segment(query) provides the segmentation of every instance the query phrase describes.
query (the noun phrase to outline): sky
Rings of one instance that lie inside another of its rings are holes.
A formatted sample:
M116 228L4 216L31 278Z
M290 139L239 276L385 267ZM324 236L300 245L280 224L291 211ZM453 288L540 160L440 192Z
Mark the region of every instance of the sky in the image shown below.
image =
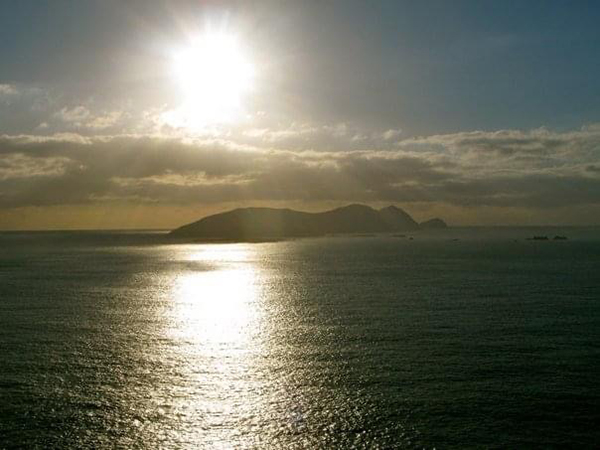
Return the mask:
M293 1L128 1L2 0L0 4L0 229L172 228L216 212L244 206L272 206L317 211L353 203L401 206L419 221L439 216L452 225L600 225L600 3L593 1Z

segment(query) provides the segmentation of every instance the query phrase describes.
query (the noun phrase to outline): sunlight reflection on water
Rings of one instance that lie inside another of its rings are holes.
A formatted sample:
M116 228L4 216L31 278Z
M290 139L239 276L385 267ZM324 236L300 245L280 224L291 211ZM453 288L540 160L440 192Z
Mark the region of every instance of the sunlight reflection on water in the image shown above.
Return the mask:
M256 303L257 299L255 282L256 274L252 268L242 267L227 267L213 271L181 274L177 279L174 291L174 307L177 312L177 324L174 332L184 338L205 345L209 343L216 344L220 343L241 344L254 330L259 319Z
M175 275L172 291L172 321L169 331L169 336L177 341L178 357L184 363L180 368L183 380L177 408L185 418L179 423L187 425L180 430L180 437L185 442L208 445L214 448L230 448L233 441L240 442L240 434L247 432L253 415L259 407L260 397L256 374L260 369L258 356L262 355L261 334L261 323L263 319L260 290L261 284L261 273L255 263L257 247L233 244L224 245L186 246L179 255L184 260L194 265ZM251 436L246 436L242 441L251 440Z

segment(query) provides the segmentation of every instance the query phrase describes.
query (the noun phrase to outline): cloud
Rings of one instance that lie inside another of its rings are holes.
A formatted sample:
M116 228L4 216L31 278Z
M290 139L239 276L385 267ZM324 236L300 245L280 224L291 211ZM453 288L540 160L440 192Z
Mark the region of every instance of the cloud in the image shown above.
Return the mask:
M111 111L98 114L94 114L85 106L80 105L70 108L65 107L54 113L53 117L70 126L76 128L80 128L94 130L102 130L116 125L126 114L122 111Z
M72 108L67 108L65 107L55 113L55 117L67 123L72 123L79 126L91 116L90 110L83 106L77 106Z
M393 146L369 150L292 150L274 142L289 142L287 138L270 142L268 146L252 145L244 137L183 139L178 137L132 135L97 136L91 137L78 134L46 136L0 136L0 208L53 205L74 205L133 201L143 204L179 205L215 204L222 202L246 203L275 201L296 202L336 201L341 202L388 202L459 206L520 207L538 209L600 204L600 129L587 127L580 130L560 133L542 129L525 131L511 130L463 133L404 139ZM346 137L354 133L347 128L340 127L330 131ZM73 114L72 118L88 118L82 110ZM269 139L258 132L261 144Z
M384 140L388 141L397 140L402 134L402 130L398 129L388 129L388 130L382 133L381 136Z
M16 95L18 92L17 88L13 85L9 84L0 84L0 97L5 96L9 96Z
M15 100L19 98L20 91L15 85L9 84L0 84L0 107L5 106L12 106Z
M40 159L27 156L23 154L10 154L0 159L0 181L12 179L29 179L39 177L60 176L64 174L66 165L70 162L67 158L51 157Z
M90 128L96 130L102 130L114 126L123 118L125 114L121 111L111 111L94 117L86 123L85 122L85 127Z
M350 150L391 148L400 138L402 131L398 129L389 129L385 131L374 131L365 129L345 123L319 125L308 123L293 123L283 127L269 127L244 129L239 131L239 138L250 144L261 146L270 146L294 150Z

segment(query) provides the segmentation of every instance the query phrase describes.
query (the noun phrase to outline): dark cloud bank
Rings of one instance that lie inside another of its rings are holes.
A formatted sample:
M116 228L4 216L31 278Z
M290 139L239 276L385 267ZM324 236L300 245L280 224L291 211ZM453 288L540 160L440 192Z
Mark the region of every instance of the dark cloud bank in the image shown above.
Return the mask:
M276 142L271 138L248 140L243 138L213 139L189 139L125 135L88 137L75 134L47 136L0 136L0 208L5 211L16 208L64 205L87 205L130 202L151 205L183 205L267 202L384 202L408 205L412 203L464 207L528 208L537 209L590 206L597 215L600 198L600 127L590 126L577 131L559 133L541 129L526 131L473 132L406 139L380 145L373 139L366 144L373 149L345 150L343 141L337 140L340 150L317 151L286 144L286 139L298 140L293 131L279 134ZM355 148L356 136L348 136L347 148ZM599 223L600 217L591 216L588 223Z

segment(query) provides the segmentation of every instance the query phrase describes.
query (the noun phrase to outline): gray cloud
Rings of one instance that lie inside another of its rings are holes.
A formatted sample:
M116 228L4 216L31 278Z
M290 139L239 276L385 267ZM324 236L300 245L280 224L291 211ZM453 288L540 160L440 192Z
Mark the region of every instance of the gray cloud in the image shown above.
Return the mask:
M0 207L91 204L110 201L187 205L226 202L280 201L350 201L448 204L452 205L543 208L600 204L600 130L596 127L587 127L578 131L559 133L544 130L461 133L409 139L396 142L393 148L347 151L293 151L263 140L252 145L246 140L233 138L185 139L172 137L123 135L87 137L75 134L45 136L0 136ZM352 133L341 132L342 128L329 130L338 135L340 145L351 140Z
M237 130L235 134L237 139L252 145L265 146L273 146L277 148L284 148L290 150L325 150L329 151L336 150L351 150L392 148L400 139L403 131L399 129L389 129L381 131L375 131L343 123L322 125L317 125L309 123L293 123L288 126L278 128L268 127Z
M94 113L84 105L79 105L71 108L65 107L54 113L52 118L56 119L61 122L61 125L66 125L75 129L90 130L95 131L102 130L118 126L129 115L123 111L105 111L98 113ZM123 122L121 125L126 125Z
M16 86L9 84L0 84L0 97L8 97L12 96L17 95L18 91L16 87Z

